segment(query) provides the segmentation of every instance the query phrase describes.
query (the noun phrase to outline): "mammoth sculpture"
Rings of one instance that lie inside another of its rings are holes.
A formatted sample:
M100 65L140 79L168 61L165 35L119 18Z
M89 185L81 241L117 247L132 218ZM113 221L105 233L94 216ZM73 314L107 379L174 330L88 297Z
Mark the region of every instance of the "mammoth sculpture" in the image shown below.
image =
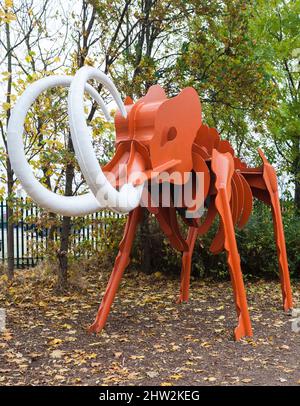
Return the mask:
M218 132L202 123L200 99L193 88L187 88L175 97L168 99L163 89L157 85L151 87L145 96L134 103L128 96L123 103L112 81L103 73L93 67L82 67L74 77L56 76L44 78L30 85L15 105L10 120L8 130L8 150L12 166L23 187L35 202L49 211L68 216L80 216L106 208L122 213L129 213L125 229L113 270L95 320L89 330L97 333L104 327L123 273L129 262L131 248L137 227L141 219L141 206L145 206L157 220L172 247L182 252L181 286L178 302L188 301L192 255L197 236L207 232L218 215L219 227L210 249L214 254L226 250L238 322L233 334L237 340L245 336L253 336L234 228L245 226L252 211L253 196L271 207L279 265L284 310L292 309L292 296L276 175L275 171L261 151L262 167L250 168L236 156L228 141L220 139ZM69 124L76 157L83 175L91 192L86 194L72 197L58 195L45 188L34 176L25 156L22 136L25 117L29 108L41 92L56 86L69 86L68 103ZM84 92L88 92L100 106L107 120L110 116L101 97L87 82L92 79L98 81L109 90L118 107L115 117L116 143L115 154L110 162L101 169L95 153L84 114ZM178 215L188 227L187 237L182 236L178 221ZM191 198L186 199L184 195L188 184ZM206 216L201 215L203 206Z

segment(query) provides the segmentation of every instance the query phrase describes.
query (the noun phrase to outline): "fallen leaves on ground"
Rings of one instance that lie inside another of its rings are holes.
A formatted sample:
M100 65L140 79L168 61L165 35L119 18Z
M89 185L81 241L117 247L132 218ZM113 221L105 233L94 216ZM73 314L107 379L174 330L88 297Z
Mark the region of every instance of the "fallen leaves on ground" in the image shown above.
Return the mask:
M232 332L237 323L230 282L197 281L193 280L190 291L190 302L179 306L175 303L179 288L179 278L167 279L161 271L151 276L131 271L126 272L105 329L97 335L88 334L87 328L94 318L109 275L105 273L90 272L81 276L85 288L71 287L65 296L55 295L54 281L51 277L43 278L34 269L18 271L14 282L9 282L5 276L0 276L0 307L5 309L7 314L7 328L0 336L0 385L159 385L163 386L182 385L300 385L300 335L292 331L290 317L282 311L280 285L277 281L259 281L247 283L248 300L255 337L244 339L237 343L232 340ZM294 300L299 303L299 284L294 286Z

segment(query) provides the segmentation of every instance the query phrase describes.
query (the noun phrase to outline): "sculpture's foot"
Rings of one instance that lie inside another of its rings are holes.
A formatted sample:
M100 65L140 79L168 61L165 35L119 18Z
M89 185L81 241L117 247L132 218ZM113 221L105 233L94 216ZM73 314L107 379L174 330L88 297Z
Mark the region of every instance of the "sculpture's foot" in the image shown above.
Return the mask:
M181 293L176 300L176 302L177 304L188 303L188 298L185 298Z
M251 326L252 325L248 323L244 323L244 322L240 314L239 318L239 322L237 327L235 328L234 333L234 337L236 341L238 341L242 338L248 337L252 337L253 336L253 332Z
M105 323L101 323L101 321L95 320L95 322L91 325L90 325L88 329L89 333L99 333L104 327Z

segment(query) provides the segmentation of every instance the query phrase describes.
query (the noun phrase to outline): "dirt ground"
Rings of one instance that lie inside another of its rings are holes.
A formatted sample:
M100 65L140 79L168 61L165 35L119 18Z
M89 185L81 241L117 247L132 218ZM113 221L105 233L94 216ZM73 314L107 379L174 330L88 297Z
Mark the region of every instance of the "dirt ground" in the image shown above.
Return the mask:
M300 385L300 333L292 332L292 316L284 313L281 307L280 286L278 282L252 281L247 282L248 299L254 331L254 338L233 342L232 332L236 322L230 282L192 281L190 303L177 306L175 302L179 287L179 279L165 279L160 272L148 277L130 270L126 273L105 329L100 335L87 334L87 326L93 320L109 274L91 274L79 280L80 288L72 288L66 296L53 295L53 280L43 276L39 270L18 271L13 285L8 283L5 276L0 277L0 307L5 308L7 315L7 330L0 334L0 385L237 385ZM295 302L299 307L300 284L293 284Z

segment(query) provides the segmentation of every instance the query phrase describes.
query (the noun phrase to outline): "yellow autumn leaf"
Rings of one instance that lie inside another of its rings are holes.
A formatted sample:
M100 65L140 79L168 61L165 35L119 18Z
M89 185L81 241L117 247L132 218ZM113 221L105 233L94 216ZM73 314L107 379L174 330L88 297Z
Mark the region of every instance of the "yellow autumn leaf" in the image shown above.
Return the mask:
M208 342L203 342L202 344L201 342L201 347L209 347L212 345Z
M13 337L12 333L7 330L5 330L4 333L3 333L1 338L6 341L10 341Z
M62 325L62 328L66 329L70 329L73 327L69 324L66 323Z
M48 345L53 346L55 346L60 344L64 341L63 340L56 338L53 339L48 342Z
M5 111L9 110L11 106L10 103L6 102L4 102L3 104L2 102L2 107Z
M12 21L16 20L16 15L15 17L14 13L10 12L5 12L7 13L1 13L0 16L3 22L10 24Z
M178 380L182 378L182 374L174 374L170 376L170 379L174 380Z
M8 71L5 71L0 74L6 79L8 79L11 75L12 74Z
M164 276L163 275L161 272L158 271L154 273L155 278L160 279Z
M7 274L3 274L5 275L1 275L0 280L4 282L7 282L8 281L8 277Z
M97 355L96 353L93 353L86 355L86 358L89 359L94 359L98 356Z
M5 0L5 7L6 9L14 7L13 6L13 0Z

